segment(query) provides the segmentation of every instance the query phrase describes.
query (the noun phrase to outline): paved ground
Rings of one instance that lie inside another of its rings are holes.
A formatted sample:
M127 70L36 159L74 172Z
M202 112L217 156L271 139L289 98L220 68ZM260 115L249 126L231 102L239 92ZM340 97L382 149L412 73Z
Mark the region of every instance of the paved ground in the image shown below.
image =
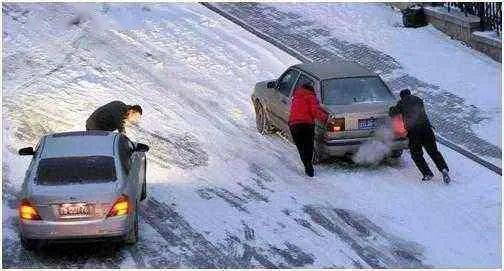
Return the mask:
M480 109L472 105L467 104L464 99L456 95L454 90L442 89L438 86L418 79L406 73L396 59L365 44L351 43L331 36L330 32L315 25L313 21L307 20L298 14L282 12L272 7L254 3L213 3L211 6L237 18L244 23L270 37L274 37L277 41L293 49L297 53L302 54L298 58L302 60L306 59L316 62L322 62L336 58L341 58L358 62L363 66L381 75L396 94L404 88L416 89L423 96L432 122L437 132L445 138L477 155L499 159L503 156L499 147L478 136L472 127L485 119L484 115ZM322 36L329 40L329 44L320 45L314 40Z

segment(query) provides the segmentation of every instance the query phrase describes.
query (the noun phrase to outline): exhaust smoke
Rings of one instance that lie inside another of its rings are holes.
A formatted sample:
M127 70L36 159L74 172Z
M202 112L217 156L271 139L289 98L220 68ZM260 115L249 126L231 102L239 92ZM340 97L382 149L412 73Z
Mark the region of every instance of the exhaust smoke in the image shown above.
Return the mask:
M386 125L381 127L376 130L372 139L368 141L361 145L358 151L353 155L352 159L356 164L365 165L375 165L379 164L382 160L390 154L392 145L394 140L394 134L392 129Z

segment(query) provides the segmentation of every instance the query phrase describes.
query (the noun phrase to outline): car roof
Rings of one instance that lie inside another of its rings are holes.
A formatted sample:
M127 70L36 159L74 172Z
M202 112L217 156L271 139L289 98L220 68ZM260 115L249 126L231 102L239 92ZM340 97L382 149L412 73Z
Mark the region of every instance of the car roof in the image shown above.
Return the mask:
M99 155L108 156L114 156L114 145L115 139L118 134L114 132L100 131L75 131L77 132L54 133L46 136L42 151L41 158L69 157L74 156L95 156Z
M291 66L300 69L316 77L320 80L338 78L354 77L371 76L377 76L377 74L366 69L358 64L354 62L347 61L341 60L333 60L328 62L322 63L304 63Z

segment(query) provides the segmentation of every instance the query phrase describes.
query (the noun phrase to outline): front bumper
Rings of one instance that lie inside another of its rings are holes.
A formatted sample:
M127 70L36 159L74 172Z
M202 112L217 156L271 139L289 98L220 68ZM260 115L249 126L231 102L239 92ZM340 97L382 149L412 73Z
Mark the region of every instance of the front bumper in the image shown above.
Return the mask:
M125 236L129 230L129 215L124 216L107 218L87 221L36 221L20 219L20 233L24 238L35 239L45 239L49 240L66 239L83 239L115 237Z
M362 138L340 139L325 139L321 145L323 153L328 156L343 156L347 154L352 154L357 152L362 145L368 141L374 139L371 137L367 138ZM407 149L408 147L408 139L404 138L400 138L402 139L397 139L393 141L390 147L391 151Z

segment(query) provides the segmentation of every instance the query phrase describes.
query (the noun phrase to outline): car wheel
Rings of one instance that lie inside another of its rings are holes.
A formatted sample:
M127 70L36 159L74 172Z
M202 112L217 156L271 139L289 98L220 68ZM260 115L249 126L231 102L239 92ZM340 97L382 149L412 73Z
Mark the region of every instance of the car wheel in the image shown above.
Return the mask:
M144 177L142 186L142 190L140 199L142 202L145 198L146 199L146 169L147 163L145 159L144 164Z
M42 241L38 240L25 238L21 236L21 243L24 249L29 250L27 251L39 250L42 246Z
M133 226L130 230L126 238L125 243L129 245L132 245L137 243L138 239L138 204L135 204L135 209Z
M403 153L403 150L396 150L392 151L392 152L390 156L391 157L395 159L397 159L401 157Z
M265 110L263 107L260 102L255 102L255 105L254 105L256 113L256 125L258 132L264 135L273 133L275 128L273 126L270 122L267 115Z

